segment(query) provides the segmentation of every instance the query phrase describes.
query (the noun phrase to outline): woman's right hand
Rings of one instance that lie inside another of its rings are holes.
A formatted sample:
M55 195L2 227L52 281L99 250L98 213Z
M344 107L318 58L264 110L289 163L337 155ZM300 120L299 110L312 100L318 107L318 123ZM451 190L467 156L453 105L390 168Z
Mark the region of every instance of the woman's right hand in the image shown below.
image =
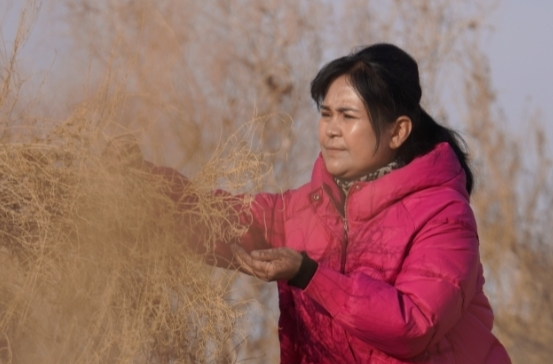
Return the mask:
M287 281L293 278L300 268L303 258L300 253L292 249L283 247L270 249L254 250L250 253L235 243L230 247L242 270L247 273L268 282L280 280Z

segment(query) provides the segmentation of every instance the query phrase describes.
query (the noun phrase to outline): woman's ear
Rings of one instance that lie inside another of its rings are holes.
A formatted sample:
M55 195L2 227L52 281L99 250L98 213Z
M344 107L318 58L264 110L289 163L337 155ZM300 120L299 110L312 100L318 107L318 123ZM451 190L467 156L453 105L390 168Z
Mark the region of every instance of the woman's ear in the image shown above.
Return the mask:
M410 134L412 129L412 122L410 118L406 116L400 116L395 122L392 128L392 133L390 141L390 149L397 149L406 141Z

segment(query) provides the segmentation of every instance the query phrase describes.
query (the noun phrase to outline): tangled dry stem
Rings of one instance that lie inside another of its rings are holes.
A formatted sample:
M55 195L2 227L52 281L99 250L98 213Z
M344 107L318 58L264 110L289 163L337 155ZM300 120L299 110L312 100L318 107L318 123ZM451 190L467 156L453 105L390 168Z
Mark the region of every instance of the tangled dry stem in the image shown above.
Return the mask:
M254 185L264 163L247 144L248 128L241 130L219 149L212 160L185 189L183 196L194 195L194 202L185 209L167 196L167 179L136 169L112 165L101 157L102 138L86 120L70 120L43 139L32 143L0 145L0 292L0 363L199 363L220 362L224 346L236 333L234 323L242 313L241 305L224 300L229 288L227 278L215 274L190 247L200 243L208 246L219 240L228 240L242 233L243 228L231 222L235 208L226 205L225 197L211 193L216 186L245 191ZM203 241L189 241L201 236Z

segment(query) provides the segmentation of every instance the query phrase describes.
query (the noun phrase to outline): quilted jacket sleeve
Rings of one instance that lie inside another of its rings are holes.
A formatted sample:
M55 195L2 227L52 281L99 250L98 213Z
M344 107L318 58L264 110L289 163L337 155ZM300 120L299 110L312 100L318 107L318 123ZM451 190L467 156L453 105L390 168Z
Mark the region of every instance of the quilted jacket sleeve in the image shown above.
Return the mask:
M479 265L478 240L476 232L464 222L446 219L429 221L415 237L410 251L406 258L393 286L363 274L344 275L320 265L304 292L323 306L334 319L353 335L391 356L402 358L411 358L421 353L431 344L437 341L450 330L459 319L470 302L476 290Z
M284 232L284 214L285 198L287 194L279 194L261 193L254 196L253 200L248 207L238 212L235 217L240 220L231 222L247 227L246 232L239 238L235 242L239 244L249 253L253 250L264 249L283 246ZM234 254L231 252L229 242L221 242L215 242L213 252L216 260L215 265L228 268ZM230 200L236 199L241 200L245 198L248 200L247 196L233 196L223 191L215 191L214 193L227 195ZM237 206L241 206L238 202Z
M235 196L225 191L217 190L212 193L220 196L227 206L221 208L228 208L235 209L235 213L230 213L234 210L229 210L228 223L241 225L247 227L246 233L236 241L249 252L256 249L266 249L272 247L284 246L284 232L285 200L290 196L289 191L282 194L258 193L250 203L250 196L242 195ZM147 162L148 167L151 173L162 177L168 182L165 186L165 194L180 205L182 209L192 208L196 202L195 195L184 196L187 187L190 183L187 178L174 169L166 167L159 167ZM208 254L208 262L223 267L228 267L231 263L233 255L227 242L218 241L214 244L212 254ZM194 248L200 253L207 253L199 240ZM198 234L197 240L201 239Z

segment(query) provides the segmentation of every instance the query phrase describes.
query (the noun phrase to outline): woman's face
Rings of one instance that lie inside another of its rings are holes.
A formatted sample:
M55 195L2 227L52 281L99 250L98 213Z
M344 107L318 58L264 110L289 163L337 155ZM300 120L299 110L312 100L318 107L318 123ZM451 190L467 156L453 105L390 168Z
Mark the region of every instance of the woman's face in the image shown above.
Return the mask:
M379 148L375 151L376 143L376 136L371 124L369 116L361 99L355 90L349 83L345 76L341 76L332 83L321 105L321 116L319 122L319 142L327 170L334 176L343 179L354 179L375 171L393 161L395 157L395 151L389 146L392 136L391 129L381 131Z

